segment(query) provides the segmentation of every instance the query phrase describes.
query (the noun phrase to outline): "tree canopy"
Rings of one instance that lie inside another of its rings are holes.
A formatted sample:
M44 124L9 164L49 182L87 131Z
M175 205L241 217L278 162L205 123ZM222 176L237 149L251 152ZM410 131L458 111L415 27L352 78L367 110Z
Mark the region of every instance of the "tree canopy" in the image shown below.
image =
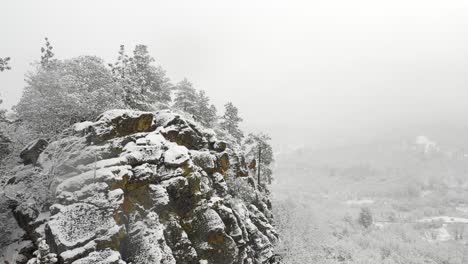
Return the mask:
M243 121L243 119L239 116L237 107L234 106L233 103L229 102L225 105L225 112L223 116L222 117L220 125L224 129L231 135L235 138L239 144L244 136L242 131L239 127L239 123Z
M245 145L248 147L246 155L251 159L255 159L256 163L257 175L257 179L258 183L266 183L271 184L272 180L272 171L269 167L274 160L273 155L273 150L269 142L271 139L269 135L262 133L254 134L250 133L245 141Z
M113 64L109 64L115 81L119 83L123 90L124 105L128 108L143 110L151 110L157 105L163 105L167 106L171 100L171 92L172 86L169 79L163 69L154 65L155 59L150 56L146 45L137 45L133 52L133 56L128 56L125 51L125 46L121 44L117 61Z
M102 59L94 56L81 56L73 59L49 61L46 68L39 64L35 73L29 74L26 79L27 85L19 102L15 107L18 119L24 123L39 135L51 136L55 134L74 123L86 120L92 120L105 110L122 107L121 95L123 90L113 81L112 76Z

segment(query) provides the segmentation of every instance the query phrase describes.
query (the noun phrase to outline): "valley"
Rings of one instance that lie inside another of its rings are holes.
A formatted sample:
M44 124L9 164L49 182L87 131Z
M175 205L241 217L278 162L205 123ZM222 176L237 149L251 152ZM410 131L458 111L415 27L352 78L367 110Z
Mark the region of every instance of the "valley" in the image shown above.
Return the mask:
M468 199L468 159L459 151L440 146L424 137L419 137L411 143L387 143L326 150L314 150L300 149L277 157L275 170L276 180L272 187L276 220L280 228L287 231L288 237L284 238L280 247L282 251L293 252L290 259L286 258L286 263L305 263L304 261L323 263L467 263L468 259L468 209L467 205ZM371 213L372 225L366 228L360 224L360 215L363 208L368 208ZM295 229L308 231L294 233Z

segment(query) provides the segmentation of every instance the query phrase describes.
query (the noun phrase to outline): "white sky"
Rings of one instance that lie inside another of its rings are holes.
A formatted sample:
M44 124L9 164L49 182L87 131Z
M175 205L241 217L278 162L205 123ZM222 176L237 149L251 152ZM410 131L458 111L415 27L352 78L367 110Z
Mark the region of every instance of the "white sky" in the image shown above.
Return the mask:
M1 0L2 24L0 28L0 57L11 56L13 71L0 73L0 91L8 108L19 100L24 83L23 79L31 62L39 59L44 36L49 36L58 58L65 58L81 55L98 55L108 61L114 61L120 45L147 44L152 54L175 83L186 76L198 88L206 90L219 109L229 100L239 107L246 129L252 131L263 130L272 134L276 145L321 145L329 142L344 143L388 135L420 131L432 126L449 129L455 125L465 127L468 122L468 1L395 0L389 1L364 0L284 1L115 1L13 1Z

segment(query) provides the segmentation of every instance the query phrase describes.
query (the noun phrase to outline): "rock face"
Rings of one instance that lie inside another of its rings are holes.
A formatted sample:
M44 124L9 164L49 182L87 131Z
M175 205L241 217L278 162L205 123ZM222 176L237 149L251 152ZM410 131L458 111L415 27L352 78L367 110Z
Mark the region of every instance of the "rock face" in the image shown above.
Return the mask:
M25 165L31 164L35 165L38 158L42 151L47 147L48 143L45 139L39 139L31 142L21 151L20 156L20 157Z
M0 192L8 198L0 206L0 218L11 219L5 222L12 231L0 243L0 259L7 263L41 263L32 254L38 247L47 248L58 263L165 263L211 263L215 264L254 263L272 263L274 245L279 237L271 224L270 206L266 194L257 190L245 164L243 156L233 147L220 140L210 131L206 131L196 124L168 111L153 113L122 110L103 113L96 121L77 124L73 127L74 136L49 144L37 160L38 167L20 166L11 175L12 180ZM239 188L255 199L244 198ZM236 185L238 179L247 184Z

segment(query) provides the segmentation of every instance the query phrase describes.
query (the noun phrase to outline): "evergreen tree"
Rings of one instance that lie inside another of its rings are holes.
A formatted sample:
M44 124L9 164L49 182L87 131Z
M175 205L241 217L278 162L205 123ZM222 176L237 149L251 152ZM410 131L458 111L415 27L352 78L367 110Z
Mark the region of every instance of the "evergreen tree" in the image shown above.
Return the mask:
M197 94L195 89L194 89L192 84L185 78L183 80L177 84L175 88L176 92L176 95L174 101L174 107L176 108L184 111L195 116L197 113Z
M239 128L239 123L244 120L238 116L238 109L230 102L228 102L225 106L225 112L223 116L222 115L222 120L220 124L222 128L235 138L238 143L240 143L243 137L243 133Z
M52 52L53 48L53 47L50 43L47 37L45 38L46 44L45 42L45 47L41 47L41 59L40 64L41 62L42 67L47 68L49 67L53 57L54 57L55 54Z
M12 68L9 65L10 57L6 57L4 58L0 58L0 72L2 72L6 70L10 70Z
M5 122L6 120L6 110L1 107L1 106L3 102L2 98L0 98L0 122Z
M216 121L217 117L217 111L215 106L211 104L210 106L210 102L209 98L206 94L205 91L201 90L196 94L196 113L195 115L197 120L207 127L212 127L213 123Z
M273 151L271 146L268 142L272 139L268 135L263 133L255 134L250 133L246 139L245 144L249 147L246 155L250 158L255 159L256 163L257 175L257 181L259 185L264 181L270 185L272 181L272 171L269 167L274 160L273 157Z
M111 69L112 74L115 81L120 84L121 89L122 87L123 99L124 103L127 107L132 103L131 96L132 92L130 87L133 87L132 81L129 77L129 64L131 59L125 52L125 46L120 44L120 48L118 54L117 61L113 64L108 64Z
M6 135L4 131L5 126L7 122L6 115L6 110L1 108L1 106L3 102L3 101L0 97L0 163L1 165L3 159L10 153L10 145L11 141L10 140Z
M125 52L125 46L121 44L117 61L113 64L109 64L115 79L123 89L125 105L129 108L144 110L150 110L154 109L156 104L168 104L171 100L170 94L172 86L164 70L160 67L153 66L155 60L150 56L146 45L137 45L133 52L133 56L129 57Z

